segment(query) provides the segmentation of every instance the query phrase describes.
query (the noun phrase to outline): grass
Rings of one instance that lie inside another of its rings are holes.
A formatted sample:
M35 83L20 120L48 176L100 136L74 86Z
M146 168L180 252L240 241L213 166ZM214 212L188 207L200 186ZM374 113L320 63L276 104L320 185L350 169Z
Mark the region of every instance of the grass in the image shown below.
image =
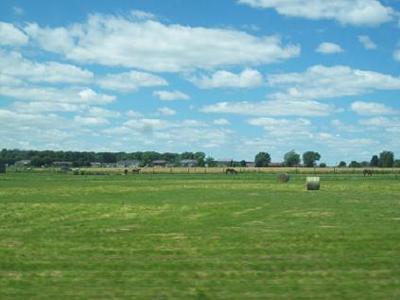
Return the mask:
M279 184L272 174L241 174L235 177L218 174L153 174L121 176L81 176L44 174L11 173L0 177L0 299L282 299L400 299L400 179L394 175L382 175L365 178L358 175L321 175L321 191L307 192L304 187L305 179L304 175L292 175L289 184Z

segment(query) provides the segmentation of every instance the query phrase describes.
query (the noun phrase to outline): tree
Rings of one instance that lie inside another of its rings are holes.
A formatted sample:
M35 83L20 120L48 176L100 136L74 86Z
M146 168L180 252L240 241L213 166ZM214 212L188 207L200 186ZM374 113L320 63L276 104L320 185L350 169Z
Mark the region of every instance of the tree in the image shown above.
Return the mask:
M321 163L320 166L322 168L326 168L327 166L327 164L325 163Z
M205 160L206 165L209 167L216 167L217 163L216 163L215 159L210 156L208 156Z
M339 168L345 168L347 165L345 161L341 161L338 165Z
M194 155L194 159L196 159L198 163L199 168L200 167L204 167L205 163L205 159L206 157L205 153L201 152L196 152Z
M0 162L0 174L5 173L6 173L6 169L5 162L4 164L1 160Z
M318 161L319 161L321 157L319 153L318 152L308 151L303 154L303 162L306 167L314 167L317 160Z
M240 167L246 167L247 165L245 160L241 160L240 163Z
M394 156L393 152L389 151L384 151L380 153L379 158L379 166L385 168L389 168L393 167L394 163Z
M285 166L290 167L292 167L298 165L300 162L300 155L298 154L293 150L284 155L284 162Z
M265 152L259 152L255 157L255 166L258 167L267 167L271 160L270 154L269 154Z
M360 168L361 166L361 164L359 162L355 161L351 161L351 163L349 165L350 168Z
M395 160L394 165L395 168L400 168L400 160Z
M379 159L377 155L373 155L370 162L370 166L373 167L378 167L379 165Z

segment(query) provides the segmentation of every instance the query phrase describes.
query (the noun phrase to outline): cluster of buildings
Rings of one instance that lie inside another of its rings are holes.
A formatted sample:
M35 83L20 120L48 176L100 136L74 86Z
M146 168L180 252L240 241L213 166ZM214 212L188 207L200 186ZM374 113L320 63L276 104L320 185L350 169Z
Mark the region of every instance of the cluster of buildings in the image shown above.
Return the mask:
M122 160L115 163L111 163L91 162L89 167L96 168L138 168L142 166L141 161L137 160ZM167 167L185 167L187 168L198 167L199 165L198 161L194 159L184 159L179 162L179 166L175 163L171 163L165 160L155 160L150 163L145 167L160 167L158 168ZM73 167L73 163L68 161L54 161L51 166L62 169L69 169ZM214 165L218 167L230 167L239 163L230 159L225 160L218 160L214 162ZM13 165L18 168L26 168L31 166L31 160L22 160L17 162ZM255 167L255 162L246 162L244 167Z

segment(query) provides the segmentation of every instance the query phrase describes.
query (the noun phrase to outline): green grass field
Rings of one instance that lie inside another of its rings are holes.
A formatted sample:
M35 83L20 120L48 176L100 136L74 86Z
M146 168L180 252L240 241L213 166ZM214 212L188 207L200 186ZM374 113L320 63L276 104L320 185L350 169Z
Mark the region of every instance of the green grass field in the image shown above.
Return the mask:
M237 176L228 176L220 174L166 175L92 176L11 173L0 177L0 299L283 299L400 299L400 178L395 175L381 175L365 178L358 175L322 175L322 191L308 192L304 190L305 176L293 175L289 184L278 184L273 174L241 174Z

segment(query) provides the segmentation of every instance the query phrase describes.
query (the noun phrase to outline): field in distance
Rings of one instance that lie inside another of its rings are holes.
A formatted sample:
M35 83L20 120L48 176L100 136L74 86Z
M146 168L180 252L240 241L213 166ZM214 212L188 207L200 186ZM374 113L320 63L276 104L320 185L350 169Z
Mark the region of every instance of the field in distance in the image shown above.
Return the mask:
M309 192L304 189L305 175L293 174L288 184L277 183L275 174L247 173L231 176L219 174L144 174L137 176L79 176L44 173L10 173L0 176L0 299L263 299L400 299L400 176L392 174L364 177L359 174L321 174L321 190Z

